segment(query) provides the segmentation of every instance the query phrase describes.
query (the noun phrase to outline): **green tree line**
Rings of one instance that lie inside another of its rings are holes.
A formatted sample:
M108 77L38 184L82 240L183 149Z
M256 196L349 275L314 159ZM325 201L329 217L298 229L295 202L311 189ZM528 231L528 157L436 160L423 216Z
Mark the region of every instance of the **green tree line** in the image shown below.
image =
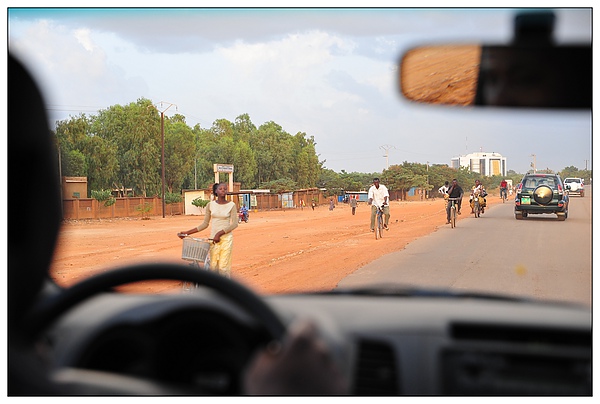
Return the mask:
M234 180L241 183L243 188L255 188L274 183L283 183L288 190L313 187L318 183L323 164L316 153L316 143L313 137L301 132L291 135L272 120L256 128L247 114L239 115L233 123L225 119L216 120L210 128L192 127L188 126L183 115L176 114L164 119L165 185L169 193L180 193L182 189L208 188L214 180L213 163L234 164ZM82 114L57 122L55 132L60 154L61 171L63 176L84 176L88 178L88 189L95 190L132 188L136 194L146 196L161 195L162 155L161 117L149 99L141 99L125 106L114 105L93 115Z
M478 178L489 188L497 187L503 177L483 177L464 168L457 170L441 164L404 163L392 166L380 173L336 172L324 166L325 162L319 160L314 137L302 132L291 135L275 122L269 121L257 127L247 114L239 115L234 122L224 119L215 120L210 128L190 127L182 114L164 118L165 181L166 195L180 194L182 189L207 189L214 181L213 163L234 164L234 181L240 182L243 189L263 188L278 192L317 187L325 189L326 196L340 195L345 191L359 191L368 189L374 177L378 177L391 190L400 191L403 200L410 188L418 187L437 195L437 188L455 177L463 187L469 188ZM87 176L89 190L133 189L136 195L148 196L161 195L162 156L161 116L150 100L142 98L127 105L114 105L93 115L81 114L56 123L55 133L59 151L61 174L65 176ZM560 174L563 178L573 176L589 179L592 172L567 166ZM518 184L522 175L510 170L506 177Z

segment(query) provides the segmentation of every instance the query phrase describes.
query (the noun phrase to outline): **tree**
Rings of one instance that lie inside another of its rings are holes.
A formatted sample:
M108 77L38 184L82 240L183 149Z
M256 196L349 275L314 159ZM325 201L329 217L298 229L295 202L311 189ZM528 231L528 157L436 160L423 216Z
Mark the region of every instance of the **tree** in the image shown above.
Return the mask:
M64 152L74 150L83 150L88 139L90 128L90 119L84 114L80 114L79 116L56 122L56 134L60 148Z
M185 178L194 168L196 153L195 135L182 119L165 119L165 181L169 192L180 191Z
M78 150L70 150L61 153L61 170L63 176L69 176L80 177L87 176L86 156L82 152Z
M117 155L117 148L110 142L97 136L89 137L85 147L85 151L87 158L87 170L88 184L90 188L99 189L111 188L118 180L117 175L119 169L119 165Z
M262 184L263 187L270 189L274 193L280 193L289 192L297 189L297 185L294 181L289 178L282 178L275 180Z
M242 114L236 118L233 128L234 149L232 162L235 168L235 176L236 180L243 184L245 188L251 188L257 186L256 179L257 165L254 151L250 146L250 139L256 135L257 128L252 122L248 114Z
M76 117L70 117L69 119L57 122L55 131L60 157L62 176L87 176L87 171L85 147L89 137L90 120L83 113Z
M213 156L216 147L213 135L209 129L203 129L198 125L196 125L193 130L195 137L196 152L195 163L195 170L186 177L186 182L192 184L196 185L200 188L206 188L214 182L213 164L217 161L215 161L216 156Z
M322 165L319 161L316 152L316 144L312 136L308 137L305 133L299 132L294 136L290 138L292 150L291 158L292 164L292 170L291 175L300 188L309 188L314 186L317 182Z
M325 188L325 195L329 197L330 196L336 196L341 194L344 189L344 184L343 180L339 174L330 169L321 169L321 175L318 182L318 188Z
M255 136L251 139L250 146L255 153L257 168L257 177L256 184L260 184L283 178L293 178L292 147L291 136L283 130L281 126L271 121L260 126L257 131Z
M409 190L413 185L413 180L415 175L410 168L404 166L396 165L392 165L387 169L383 171L382 178L382 182L385 183L389 190L396 190L400 191L402 200L406 199L407 190Z
M161 148L160 117L150 100L142 99L124 106L116 105L101 111L92 123L92 131L94 135L102 138L116 146L118 163L118 170L117 177L119 183L129 185L144 196L159 193L161 180Z
M586 170L588 169L581 170L576 167L572 166L566 167L558 173L562 179L572 177L585 179L584 180L585 183L590 183L592 176L592 170Z

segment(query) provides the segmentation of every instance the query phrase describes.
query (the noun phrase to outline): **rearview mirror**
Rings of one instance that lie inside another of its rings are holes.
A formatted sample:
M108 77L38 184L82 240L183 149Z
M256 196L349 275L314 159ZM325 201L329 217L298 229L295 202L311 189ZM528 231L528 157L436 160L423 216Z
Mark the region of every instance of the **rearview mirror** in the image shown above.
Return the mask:
M437 104L545 108L592 109L592 45L556 46L553 36L556 17L553 11L535 10L518 13L514 20L514 36L510 45L500 46L479 45L441 46L431 46L416 48L406 53L401 62L399 80L401 93L411 101Z
M399 82L401 92L408 100L432 104L492 106L506 107L559 108L573 109L592 108L592 51L590 45L564 46L538 46L527 44L507 46L449 45L420 47L411 50L405 54L401 62Z

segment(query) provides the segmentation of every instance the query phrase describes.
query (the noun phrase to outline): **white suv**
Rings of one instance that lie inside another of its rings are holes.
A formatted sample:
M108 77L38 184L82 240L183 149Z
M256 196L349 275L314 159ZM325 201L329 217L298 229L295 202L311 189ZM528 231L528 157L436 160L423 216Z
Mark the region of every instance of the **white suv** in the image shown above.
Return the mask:
M569 195L575 193L579 194L580 197L584 197L584 184L583 179L579 178L575 178L569 177L564 180L564 184L567 191Z

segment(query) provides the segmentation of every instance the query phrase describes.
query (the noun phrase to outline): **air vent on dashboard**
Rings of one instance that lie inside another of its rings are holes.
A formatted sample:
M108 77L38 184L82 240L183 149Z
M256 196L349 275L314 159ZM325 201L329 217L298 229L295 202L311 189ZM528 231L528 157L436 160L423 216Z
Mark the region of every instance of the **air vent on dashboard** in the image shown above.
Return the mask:
M592 339L591 330L573 330L548 327L514 326L503 324L483 324L455 323L451 325L450 334L453 339L458 340L465 340L488 341L488 342L499 341L514 343L531 343L564 346L591 347Z
M369 396L376 396L397 395L401 393L398 387L399 377L396 362L396 357L392 347L387 344L381 342L364 340L359 342L357 365L354 377L354 395Z
M455 344L440 351L442 395L458 395L462 396L485 395L588 396L592 393L591 360L592 345L591 330L572 330L547 327L517 326L460 323L453 324L450 331Z

